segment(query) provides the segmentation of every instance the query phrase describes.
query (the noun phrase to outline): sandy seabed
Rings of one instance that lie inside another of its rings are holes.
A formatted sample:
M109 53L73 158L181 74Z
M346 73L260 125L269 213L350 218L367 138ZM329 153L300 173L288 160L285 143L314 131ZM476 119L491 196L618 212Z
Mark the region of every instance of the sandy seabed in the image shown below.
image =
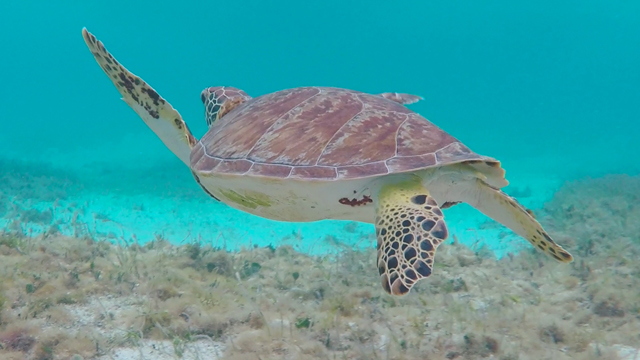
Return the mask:
M625 359L640 359L640 178L620 175L569 182L536 215L557 241L574 254L576 260L569 265L559 264L538 253L522 240L522 250L499 259L487 247L471 248L456 241L455 233L438 250L433 276L418 283L409 295L398 299L382 292L375 264L375 249L355 250L348 246L338 247L332 256L309 256L288 245L256 247L230 253L211 244L195 242L175 246L161 237L141 245L130 238L102 239L80 223L74 237L58 233L56 223L46 232L33 236L24 231L25 216L13 211L7 194L0 191L0 216L16 216L0 235L0 359L332 359Z

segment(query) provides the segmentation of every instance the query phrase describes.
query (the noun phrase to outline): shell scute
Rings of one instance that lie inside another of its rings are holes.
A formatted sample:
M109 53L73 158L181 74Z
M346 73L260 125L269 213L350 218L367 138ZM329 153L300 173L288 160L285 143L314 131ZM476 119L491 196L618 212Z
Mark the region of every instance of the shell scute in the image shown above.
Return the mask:
M397 141L398 145L397 156L418 156L433 153L458 140L438 128L438 127L416 114L411 114L398 130Z
M457 161L471 160L483 158L476 154L463 144L459 142L453 142L439 150L435 152L436 158L438 163L454 162Z
M384 161L378 161L361 165L341 166L337 167L338 177L341 178L359 178L371 176L384 175L389 173L389 169Z
M228 174L244 174L248 172L251 168L253 164L251 161L243 159L232 159L230 160L223 160L216 166L215 171Z
M279 178L285 178L289 177L292 171L293 167L286 165L274 164L254 163L254 164L250 171L246 174L256 176L261 176Z
M407 169L415 169L424 168L437 165L436 156L432 153L421 155L402 157L395 157L385 161L390 171L391 172L401 172Z
M246 158L258 140L280 119L298 106L319 93L319 89L311 88L299 88L274 93L259 97L239 106L214 124L200 141L205 147L210 155L225 159L234 159Z
M314 166L321 156L327 141L337 133L347 120L353 118L362 111L363 105L357 98L348 93L332 96L318 96L310 99L296 111L289 112L280 119L262 135L248 156L251 160L269 163L284 163L296 166Z
M325 149L318 161L318 165L332 166L361 165L394 157L396 153L396 133L399 125L406 120L407 115L389 111L367 111L359 114L346 123L327 144Z
M322 180L335 180L338 174L336 168L332 167L308 166L297 166L299 167L294 167L289 177L295 179Z
M201 149L194 149L191 156L193 170L204 173L237 174L272 178L327 181L343 179L355 179L404 172L469 160L494 161L477 154L423 117L400 104L383 97L345 89L310 87L304 87L280 91L255 98L239 105L213 124L209 131L200 141Z

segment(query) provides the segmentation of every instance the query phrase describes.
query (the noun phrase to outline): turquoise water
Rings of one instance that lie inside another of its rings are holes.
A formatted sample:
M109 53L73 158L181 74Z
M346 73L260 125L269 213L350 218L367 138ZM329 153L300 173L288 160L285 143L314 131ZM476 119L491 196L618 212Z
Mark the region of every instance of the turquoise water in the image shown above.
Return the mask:
M406 1L401 3L357 1L128 2L63 2L13 1L0 4L3 65L0 69L2 109L0 149L3 159L17 160L26 174L35 172L72 180L63 199L26 199L31 206L43 211L58 206L62 231L77 207L86 221L95 223L94 231L144 242L159 234L175 242L200 238L232 246L275 243L285 238L308 251L332 248L328 235L348 244L372 242L372 226L334 221L309 224L277 223L246 215L214 202L199 190L188 171L123 102L93 59L80 35L86 25L126 67L146 80L178 109L198 138L206 131L200 91L207 86L226 85L240 87L253 97L286 88L310 85L343 87L373 93L395 91L422 95L426 100L410 106L478 152L501 159L512 185L506 190L525 195L519 199L533 209L541 207L566 180L616 173L640 173L639 116L640 4L632 1L605 2L589 1L486 2ZM481 236L497 253L509 245L492 240L491 230L484 235L475 230L487 220L469 207L459 206L447 212L450 225L463 241L472 244Z
M68 1L4 0L0 2L0 332L0 359L75 360L361 359L640 360L640 39L640 1L557 1L346 0L305 1ZM374 226L351 221L277 222L249 215L212 200L196 183L188 170L124 102L82 41L82 27L91 31L123 65L146 81L179 110L197 139L207 131L200 93L205 87L226 85L241 88L254 97L289 88L315 85L347 88L372 93L397 92L421 95L425 100L408 106L480 153L501 160L510 184L505 190L531 209L551 236L575 256L573 264L559 263L537 251L531 244L464 203L444 211L450 237L438 251L431 276L415 285L406 297L386 295L377 269Z

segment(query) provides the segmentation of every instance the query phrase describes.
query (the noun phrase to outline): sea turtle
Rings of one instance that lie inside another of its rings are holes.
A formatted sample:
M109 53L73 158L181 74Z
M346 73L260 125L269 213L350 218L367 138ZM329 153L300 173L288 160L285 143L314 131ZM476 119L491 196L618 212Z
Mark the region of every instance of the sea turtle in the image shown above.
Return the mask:
M325 219L346 219L374 224L377 238L377 265L383 290L392 295L407 295L416 282L432 274L436 248L449 236L442 209L464 201L512 230L549 256L563 263L572 262L572 256L552 240L530 211L500 189L508 184L499 161L475 153L456 139L404 105L420 100L418 96L399 93L370 94L346 89L323 87L299 87L252 98L243 91L232 87L208 87L201 94L209 129L199 142L192 134L180 114L150 86L119 63L91 33L83 28L83 37L93 55L127 103L178 158L188 166L197 182L208 195L234 208L268 219L293 222L307 222Z

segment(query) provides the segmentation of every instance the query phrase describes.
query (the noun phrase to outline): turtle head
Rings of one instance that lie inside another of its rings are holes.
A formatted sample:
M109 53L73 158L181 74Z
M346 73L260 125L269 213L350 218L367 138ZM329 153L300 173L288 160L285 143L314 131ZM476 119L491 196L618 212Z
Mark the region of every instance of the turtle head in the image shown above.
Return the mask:
M233 87L217 86L219 87L210 87L203 90L201 94L201 99L205 107L206 120L209 127L211 127L215 121L223 116L242 103L252 98L243 91Z

